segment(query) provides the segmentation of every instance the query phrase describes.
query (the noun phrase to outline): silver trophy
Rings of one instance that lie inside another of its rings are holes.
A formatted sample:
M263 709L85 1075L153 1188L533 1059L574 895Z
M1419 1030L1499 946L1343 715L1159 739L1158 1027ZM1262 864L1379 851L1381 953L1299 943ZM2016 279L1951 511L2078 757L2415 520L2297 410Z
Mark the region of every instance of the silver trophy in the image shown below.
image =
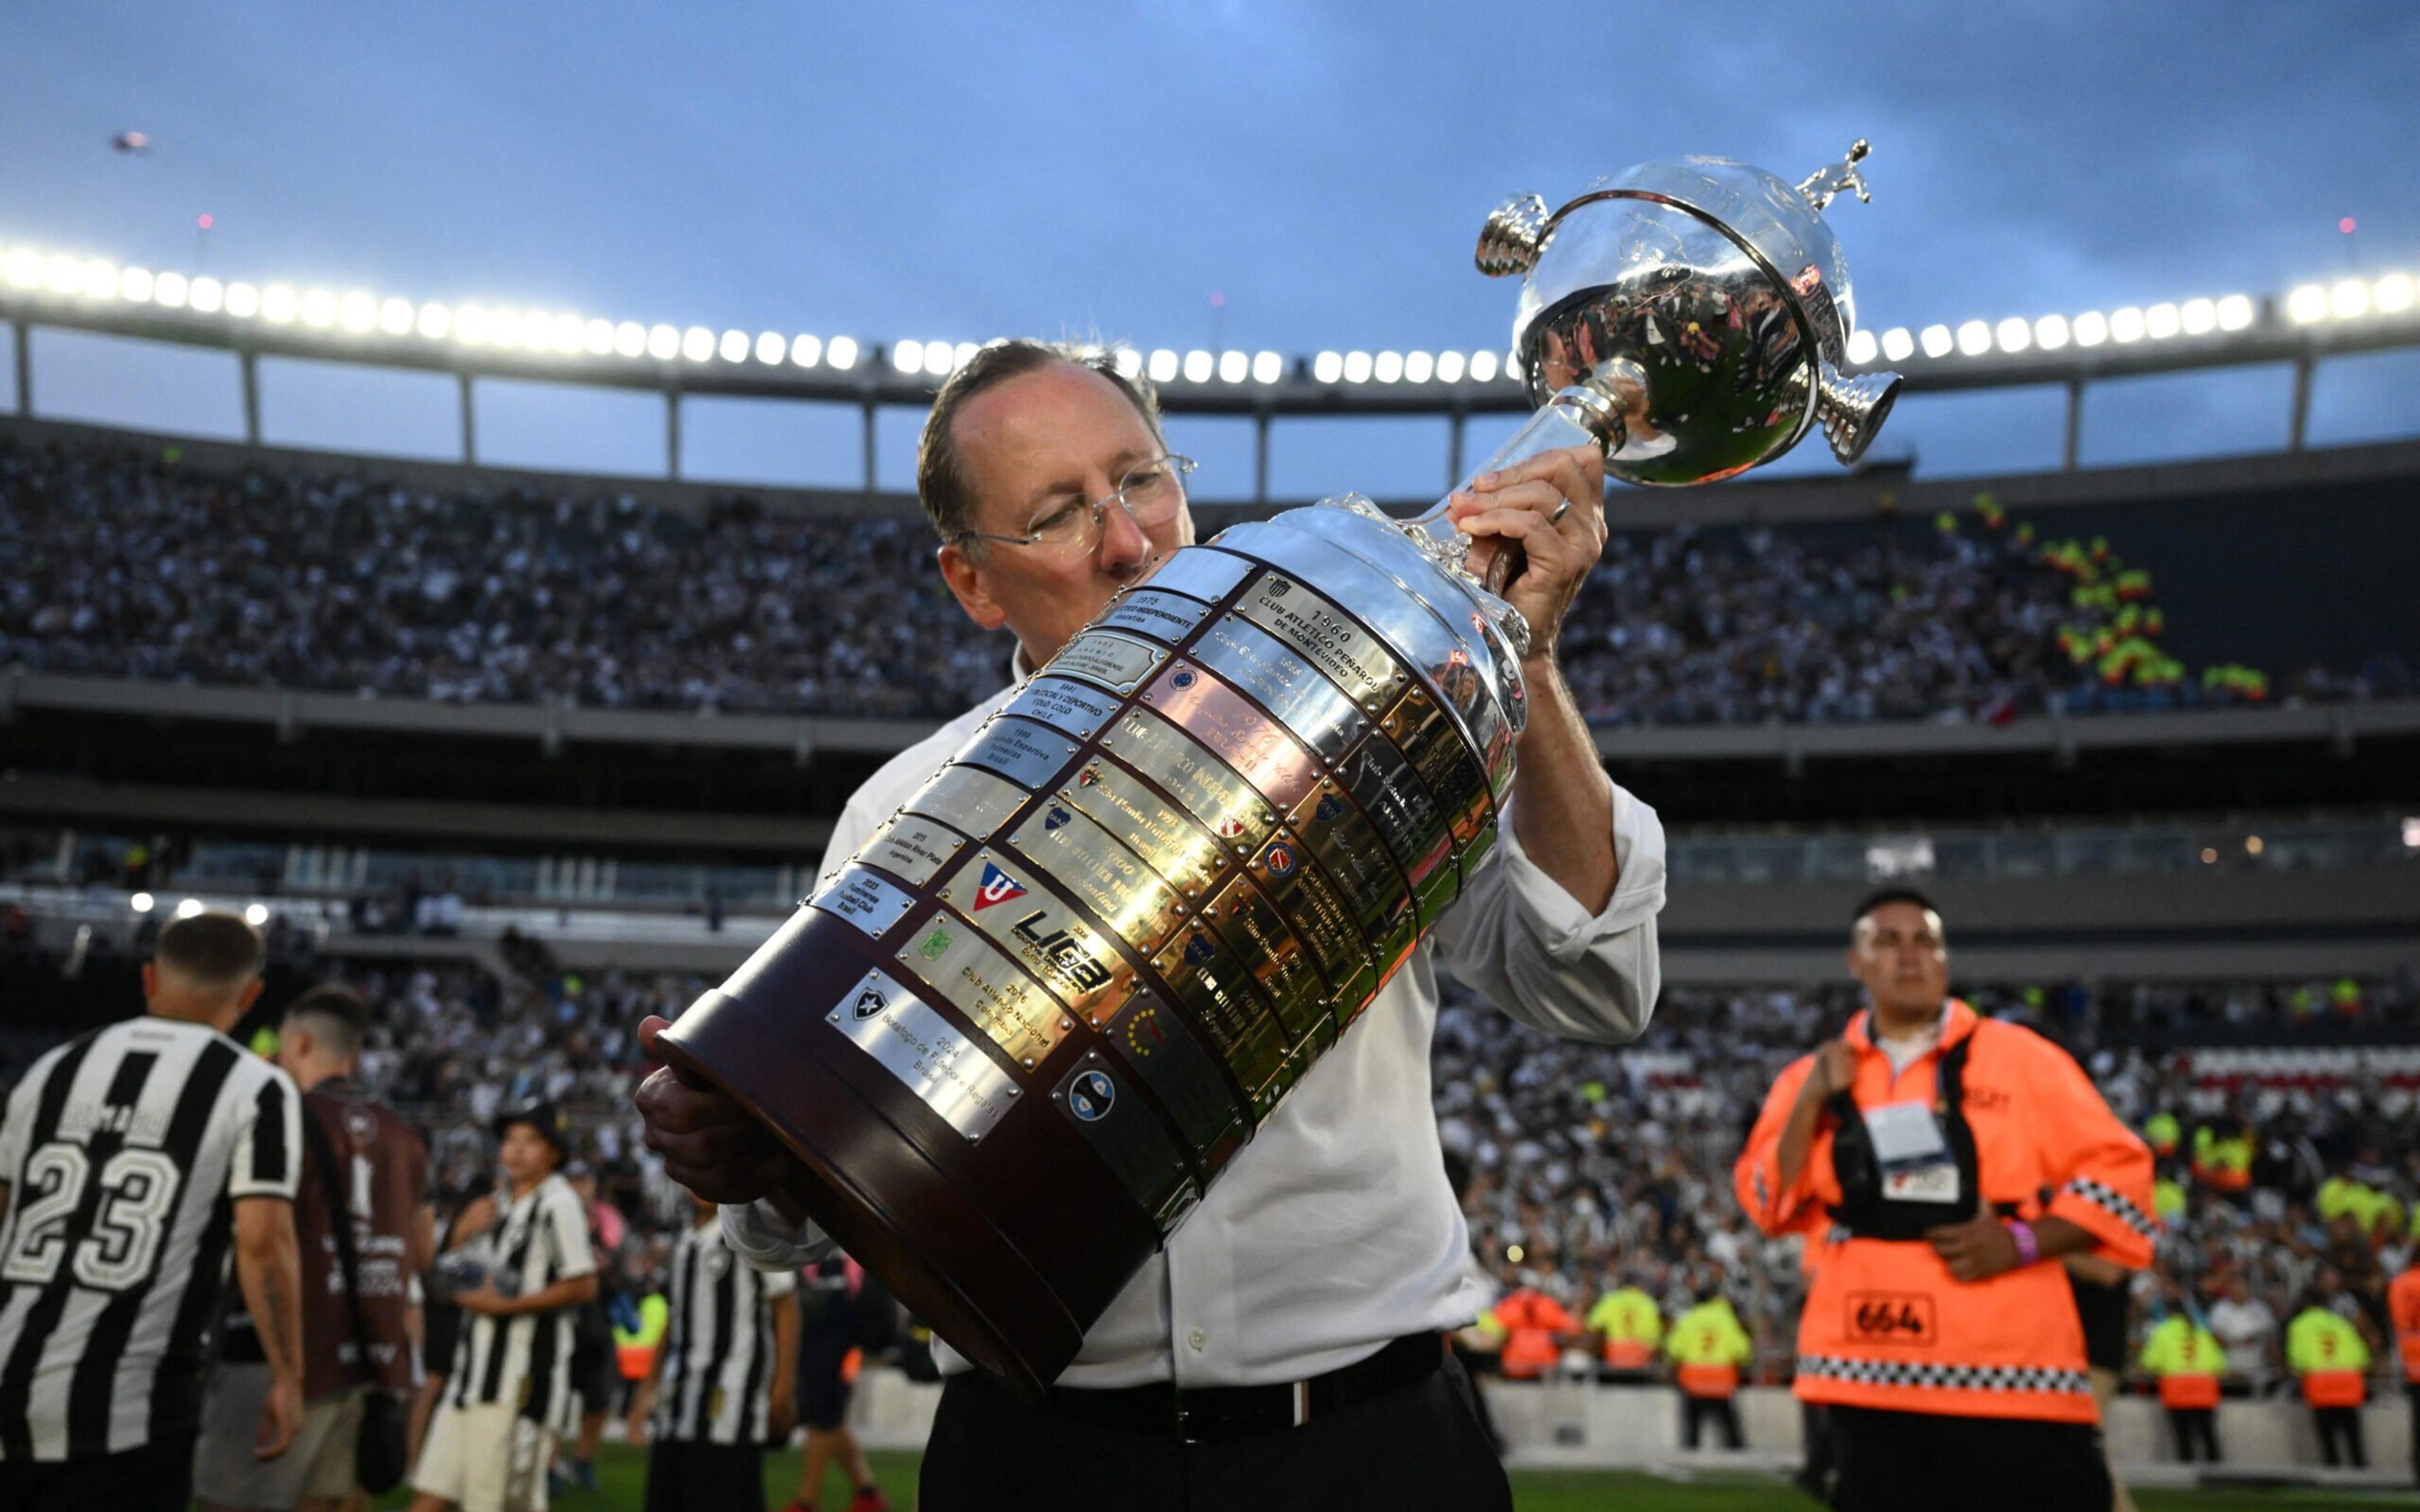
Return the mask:
M1518 571L1511 552L1490 548L1474 576L1470 541L1439 511L1405 523L1353 495L1241 525L1173 554L1070 640L722 987L703 996L659 1041L669 1061L737 1096L802 1157L786 1193L961 1352L1030 1393L1054 1380L1111 1301L1390 980L1494 852L1525 717L1529 625L1495 590ZM1636 168L1550 215L1534 198L1497 212L1480 244L1482 269L1528 273L1515 343L1540 412L1488 466L1581 442L1600 447L1616 477L1668 486L1724 478L1783 453L1821 419L1838 455L1854 460L1888 409L1896 377L1842 378L1852 309L1845 269L1818 211L1856 172L1846 164L1794 189L1751 167L1709 159Z

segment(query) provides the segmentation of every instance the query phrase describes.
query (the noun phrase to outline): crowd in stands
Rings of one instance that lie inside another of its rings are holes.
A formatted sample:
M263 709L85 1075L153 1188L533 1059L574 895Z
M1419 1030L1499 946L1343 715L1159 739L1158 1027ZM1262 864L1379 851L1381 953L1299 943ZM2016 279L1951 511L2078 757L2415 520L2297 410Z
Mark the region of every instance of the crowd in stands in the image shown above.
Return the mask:
M119 451L0 441L0 668L475 702L566 702L594 706L923 717L954 716L1002 682L1009 647L967 621L931 566L931 532L918 518L772 518L743 498L692 515L601 493L432 493L349 475L211 474ZM1618 534L1565 624L1563 662L1587 716L1601 725L1978 717L2403 694L2413 679L2390 657L2348 674L2308 670L2276 687L2253 668L2187 668L2164 653L2149 574L2098 542L2045 542L1981 497L1972 511L1924 526L1866 531L1668 531Z

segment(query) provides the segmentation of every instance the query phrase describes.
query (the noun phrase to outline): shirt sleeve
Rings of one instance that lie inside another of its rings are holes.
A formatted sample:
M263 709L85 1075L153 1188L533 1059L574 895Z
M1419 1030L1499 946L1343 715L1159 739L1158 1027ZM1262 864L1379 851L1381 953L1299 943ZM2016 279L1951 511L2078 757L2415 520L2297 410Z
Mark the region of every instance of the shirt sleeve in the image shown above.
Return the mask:
M590 1242L585 1214L581 1202L566 1185L557 1189L547 1204L545 1217L551 1231L551 1241L558 1261L556 1280L570 1280L596 1273L597 1267Z
M793 1266L762 1272L763 1289L768 1297L777 1298L790 1296L798 1290L799 1283L799 1271Z
M283 1070L263 1065L266 1074L254 1094L240 1101L226 1190L231 1199L268 1196L292 1201L298 1190L302 1143L300 1097L292 1081Z
M1494 856L1466 882L1461 902L1445 915L1433 933L1447 964L1459 979L1521 1023L1561 1036L1616 1044L1634 1039L1645 1029L1661 986L1655 917L1665 902L1665 833L1654 810L1600 774L1610 791L1618 879L1605 909L1592 914L1528 857L1520 844L1510 802L1501 814Z
M1784 1184L1779 1161L1781 1136L1806 1079L1813 1072L1814 1057L1807 1055L1785 1068L1774 1084L1734 1168L1735 1194L1745 1214L1764 1234L1776 1235L1810 1229L1822 1221L1823 1210L1814 1200L1812 1175L1823 1141L1820 1134L1810 1144L1807 1161L1794 1181Z
M721 1206L718 1214L721 1231L730 1247L760 1271L796 1271L799 1267L828 1257L836 1246L811 1220L794 1224L768 1200L752 1204Z
M55 1055L46 1056L11 1091L0 1115L0 1185L16 1181L27 1152L26 1148L40 1089L55 1063ZM6 1218L6 1209L0 1206L0 1218Z
M2037 1040L2032 1092L2024 1126L2041 1142L2043 1185L2054 1193L2045 1213L2077 1225L2098 1240L2097 1254L2131 1270L2149 1266L2159 1225L2152 1215L2153 1161L2147 1144L2116 1117L2079 1064L2055 1045Z

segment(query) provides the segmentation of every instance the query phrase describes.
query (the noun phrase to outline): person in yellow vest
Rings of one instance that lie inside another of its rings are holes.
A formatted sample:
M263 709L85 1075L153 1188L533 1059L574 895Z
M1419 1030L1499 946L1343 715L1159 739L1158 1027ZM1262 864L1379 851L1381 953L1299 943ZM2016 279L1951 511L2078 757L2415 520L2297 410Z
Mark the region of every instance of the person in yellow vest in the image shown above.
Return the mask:
M2420 1257L2416 1257L2391 1283L2388 1293L2389 1312L2396 1334L2399 1360L2412 1412L2412 1443L2415 1484L2420 1482Z
M1609 1380L1629 1381L1643 1379L1651 1370L1665 1332L1659 1306L1633 1276L1625 1276L1621 1285L1599 1297L1585 1318L1586 1329L1600 1342L1601 1375Z
M2189 1463L2195 1459L2197 1447L2203 1461L2215 1464L2223 1458L2214 1427L2226 1361L2221 1345L2174 1282L2170 1283L2166 1316L2149 1332L2138 1359L2139 1366L2156 1378L2159 1398L2167 1415L2178 1460Z
M2239 1206L2245 1200L2250 1187L2254 1143L2242 1118L2227 1114L2197 1127L2193 1137L2192 1172L2196 1180Z
M2164 1109L2151 1115L2144 1125L2144 1135L2157 1161L2164 1163L2176 1154L2181 1140L2181 1125L2175 1114Z
M2177 1179L2179 1172L2173 1165L2164 1165L2155 1178L2153 1188L2154 1214L2164 1224L2172 1226L2186 1213L2189 1203L2186 1188Z
M1673 1322L1664 1348L1676 1365L1676 1379L1684 1397L1683 1447L1694 1450L1699 1446L1702 1421L1711 1417L1721 1431L1725 1449L1738 1450L1745 1444L1734 1399L1741 1382L1741 1369L1753 1359L1753 1344L1730 1304L1715 1284L1701 1288L1699 1302Z
M1507 1381L1538 1380L1551 1373L1559 1362L1564 1343L1581 1333L1581 1325L1562 1304L1540 1288L1536 1275L1524 1271L1514 1290L1502 1299L1489 1315L1503 1332L1504 1342L1498 1355L1501 1374Z
M670 1305L661 1292L651 1292L637 1303L638 1329L632 1332L616 1323L613 1331L618 1374L634 1387L651 1376L654 1360L669 1324Z
M2367 1468L2361 1412L2371 1352L2355 1325L2329 1306L2338 1283L2334 1268L2323 1268L2304 1309L2289 1323L2287 1335L2287 1365L2300 1378L2304 1399L2311 1410L2325 1465L2335 1467L2349 1459L2353 1468Z

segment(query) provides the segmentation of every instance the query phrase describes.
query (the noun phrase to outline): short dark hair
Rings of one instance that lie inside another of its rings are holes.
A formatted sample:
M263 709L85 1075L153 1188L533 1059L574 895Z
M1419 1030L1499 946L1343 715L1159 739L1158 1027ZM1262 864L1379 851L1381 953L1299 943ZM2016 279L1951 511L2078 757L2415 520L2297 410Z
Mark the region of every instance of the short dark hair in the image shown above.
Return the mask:
M332 1049L348 1057L360 1054L370 1019L369 1008L358 995L339 983L322 983L302 993L286 1010L283 1022L289 1024L307 1019L312 1034L326 1041Z
M258 930L235 913L212 910L174 918L161 929L153 949L154 964L200 987L228 993L240 989L259 974L265 956L265 943Z
M1869 893L1857 905L1852 919L1853 928L1880 907L1894 903L1909 903L1938 917L1940 910L1927 895L1914 887L1902 884L1894 884L1880 887Z
M919 440L917 484L920 501L944 545L955 542L968 529L973 504L973 487L954 433L957 413L970 399L1006 380L1061 363L1098 374L1115 386L1144 420L1156 441L1165 444L1156 395L1146 378L1120 372L1114 350L1019 338L985 346L943 380Z

